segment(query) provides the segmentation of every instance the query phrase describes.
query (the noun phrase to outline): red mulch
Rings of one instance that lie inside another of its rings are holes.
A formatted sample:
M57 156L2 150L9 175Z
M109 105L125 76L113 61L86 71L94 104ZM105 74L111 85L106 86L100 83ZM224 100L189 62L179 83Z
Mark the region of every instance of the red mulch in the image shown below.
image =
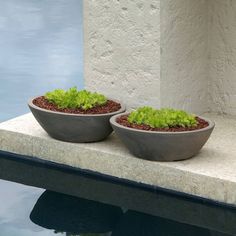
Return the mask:
M86 110L84 110L80 108L75 109L71 108L57 108L59 107L55 104L50 102L43 96L39 97L37 97L37 98L33 100L33 104L41 108L52 111L67 113L76 114L102 114L109 113L117 111L121 108L121 105L118 103L111 100L108 100L106 104L105 105L97 106L93 108Z
M144 125L144 124L139 125L134 123L131 123L127 120L128 116L129 115L122 115L116 119L116 122L120 124L121 125L131 128L142 130L151 131L171 132L177 132L190 131L202 129L208 126L209 124L208 122L198 117L196 117L197 122L198 122L197 126L193 127L181 127L181 126L166 128L153 128L148 125Z

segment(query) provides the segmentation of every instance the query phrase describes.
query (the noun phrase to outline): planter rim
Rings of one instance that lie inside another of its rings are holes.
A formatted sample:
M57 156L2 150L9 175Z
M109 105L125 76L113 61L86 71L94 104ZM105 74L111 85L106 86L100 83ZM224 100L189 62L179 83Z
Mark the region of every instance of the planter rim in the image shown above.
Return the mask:
M117 100L108 98L109 99L118 103L122 106L121 107L119 110L112 112L108 113L96 114L79 114L69 113L54 111L49 110L42 108L39 107L33 104L33 100L41 96L37 96L28 100L28 106L36 109L39 110L50 113L55 114L67 116L82 117L95 117L108 116L115 115L119 113L124 112L126 108L124 104Z
M116 121L117 118L123 115L127 115L131 112L125 112L123 113L122 113L115 115L110 118L110 122L111 124L120 128L121 128L135 132L150 134L156 134L171 135L175 135L188 134L192 133L201 132L214 128L215 124L215 123L207 118L201 116L197 116L202 119L203 119L209 123L209 124L207 127L200 129L188 131L181 131L173 132L157 131L153 131L141 130L133 128L128 127L121 125L118 123Z

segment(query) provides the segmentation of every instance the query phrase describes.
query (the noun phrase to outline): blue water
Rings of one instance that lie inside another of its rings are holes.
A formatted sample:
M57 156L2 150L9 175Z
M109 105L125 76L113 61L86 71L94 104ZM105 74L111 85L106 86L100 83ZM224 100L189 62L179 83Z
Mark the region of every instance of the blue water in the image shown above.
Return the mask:
M67 88L75 86L83 89L83 53L82 0L0 0L0 122L28 112L27 101L30 97L40 95L50 90L57 88ZM47 230L32 223L29 218L29 214L37 199L42 194L44 190L34 188L3 181L0 181L0 236L23 236L42 235L44 236L55 235L52 231Z
M51 231L47 230L32 223L29 218L29 215L35 203L39 197L44 191L44 190L39 189L31 187L26 187L26 186L0 180L0 193L1 191L0 198L0 236L34 236L32 235L39 236L45 236L56 235Z
M82 0L0 0L0 122L28 112L27 101L30 97L39 95L56 88L67 88L75 86L83 89L83 51ZM0 236L49 236L56 235L105 236L191 236L195 235L202 236L227 236L227 235L207 229L187 225L132 210L122 206L117 207L70 196L37 188L0 180ZM236 214L223 209L221 212L222 222L224 222L222 230L232 229L232 223L226 221ZM189 216L205 217L204 212L199 212L193 207ZM150 206L150 202L143 201L144 205ZM182 206L188 206L187 200ZM168 201L164 207L169 208ZM169 210L174 214L175 208ZM218 215L211 215L217 219ZM161 197L156 194L157 200ZM204 205L200 208L205 210ZM162 205L160 211L164 210ZM210 225L212 229L215 225Z
M56 88L68 88L73 86L77 86L83 89L83 53L82 0L0 0L0 121L6 120L29 111L26 105L27 101L30 97L39 95Z
M116 206L99 202L71 196L60 193L49 191L10 182L0 180L0 184L2 191L0 195L0 236L51 236L56 235L79 236L225 236L236 235L236 233L228 234L213 230L214 226L208 218L205 218L206 210L203 205L200 204L201 211L192 208L189 200L181 204L183 208L189 207L189 212L187 217L199 217L206 220L206 224L210 227L200 227L193 224L189 225L174 221L167 218L147 214L121 206ZM222 225L221 230L227 232L230 228L232 233L235 224L229 216L235 217L235 210L221 209L220 215L223 222L219 221ZM160 213L163 212L163 207L165 207L165 212L172 211L172 216L178 216L177 210L178 208L178 201L176 202L177 208L170 209L168 202L163 201L163 205L159 206L153 205L154 208L160 208ZM215 214L207 214L214 218L219 217ZM143 205L149 205L152 203L143 201ZM79 186L83 189L88 189L88 186ZM122 199L128 200L129 196L124 197L124 193ZM208 209L212 212L212 209L217 207L212 206ZM169 201L176 201L174 197ZM163 196L159 195L159 201Z

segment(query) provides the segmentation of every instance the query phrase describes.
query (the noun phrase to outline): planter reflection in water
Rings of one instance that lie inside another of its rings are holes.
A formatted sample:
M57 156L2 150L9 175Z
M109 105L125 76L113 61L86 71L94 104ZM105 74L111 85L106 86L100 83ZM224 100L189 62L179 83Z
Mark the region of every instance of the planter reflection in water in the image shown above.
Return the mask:
M142 158L155 161L171 161L182 160L190 158L197 154L199 151L207 141L211 134L214 128L214 123L206 118L200 117L198 118L205 121L209 124L206 127L198 129L188 130L189 128L185 129L188 131L175 132L167 131L160 129L162 131L149 130L145 130L128 127L118 123L116 120L123 116L129 116L130 112L113 116L110 120L111 125L118 136L132 153L136 156Z
M77 234L81 235L112 236L153 236L157 235L162 236L181 236L185 235L198 236L211 236L210 231L199 227L175 222L170 220L137 212L132 210L124 211L119 207L80 198L70 196L49 191L45 191L38 200L31 213L30 218L36 224L48 229L53 229L57 232L66 232L72 235Z
M47 133L52 137L63 141L74 142L91 142L100 141L106 138L112 132L112 128L108 120L114 115L125 111L125 107L121 104L117 110L109 112L109 110L103 113L97 113L94 110L96 107L96 104L90 104L89 96L94 93L92 93L85 91L78 91L74 88L71 89L67 91L61 90L59 98L52 94L55 98L55 100L68 102L69 103L64 105L57 108L56 110L57 104L52 107L53 101L44 101L43 106L38 106L35 102L45 97L37 97L30 100L28 104L30 109L38 122ZM82 104L79 100L76 93L80 95L84 92L89 94L88 97L83 98ZM82 109L81 107L73 107L72 105L76 106L77 104L75 102L77 98L79 106L86 106L86 109ZM103 105L98 105L97 107L103 107ZM93 96L90 101L94 101ZM70 105L70 101L75 104ZM88 113L91 109L92 113ZM69 104L69 107L65 106ZM106 102L109 103L108 99ZM49 103L45 105L46 102Z
M45 191L38 200L31 213L30 218L36 224L48 229L53 229L59 232L68 232L74 234L95 234L99 236L105 236L114 229L117 222L123 214L121 208L97 202L75 197L70 196L49 191Z
M209 230L198 227L185 224L181 224L173 221L149 215L144 214L130 210L123 215L121 219L118 223L116 229L113 231L112 236L168 236L206 236L210 236L211 234Z

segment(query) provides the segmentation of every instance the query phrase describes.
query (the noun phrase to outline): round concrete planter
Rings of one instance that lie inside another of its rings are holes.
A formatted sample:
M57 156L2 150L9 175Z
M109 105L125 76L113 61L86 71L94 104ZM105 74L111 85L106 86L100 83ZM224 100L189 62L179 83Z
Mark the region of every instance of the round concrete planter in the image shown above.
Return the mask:
M31 111L38 122L47 133L52 137L59 140L70 142L84 143L89 142L94 142L103 140L112 133L112 128L109 122L109 120L112 116L125 111L125 106L121 104L121 109L115 112L103 114L72 114L60 112L56 112L44 109L41 108L33 104L33 101L36 97L28 101L28 105Z
M198 153L199 151L207 141L211 134L214 128L215 124L211 121L203 117L200 117L209 122L209 126L205 128L198 130L182 132L168 132L146 131L130 128L123 126L116 122L116 120L120 115L124 115L129 113L124 113L113 116L110 120L110 122L115 132L122 141L127 147L131 153L140 158L146 159L154 161L174 161L187 159L192 157Z

